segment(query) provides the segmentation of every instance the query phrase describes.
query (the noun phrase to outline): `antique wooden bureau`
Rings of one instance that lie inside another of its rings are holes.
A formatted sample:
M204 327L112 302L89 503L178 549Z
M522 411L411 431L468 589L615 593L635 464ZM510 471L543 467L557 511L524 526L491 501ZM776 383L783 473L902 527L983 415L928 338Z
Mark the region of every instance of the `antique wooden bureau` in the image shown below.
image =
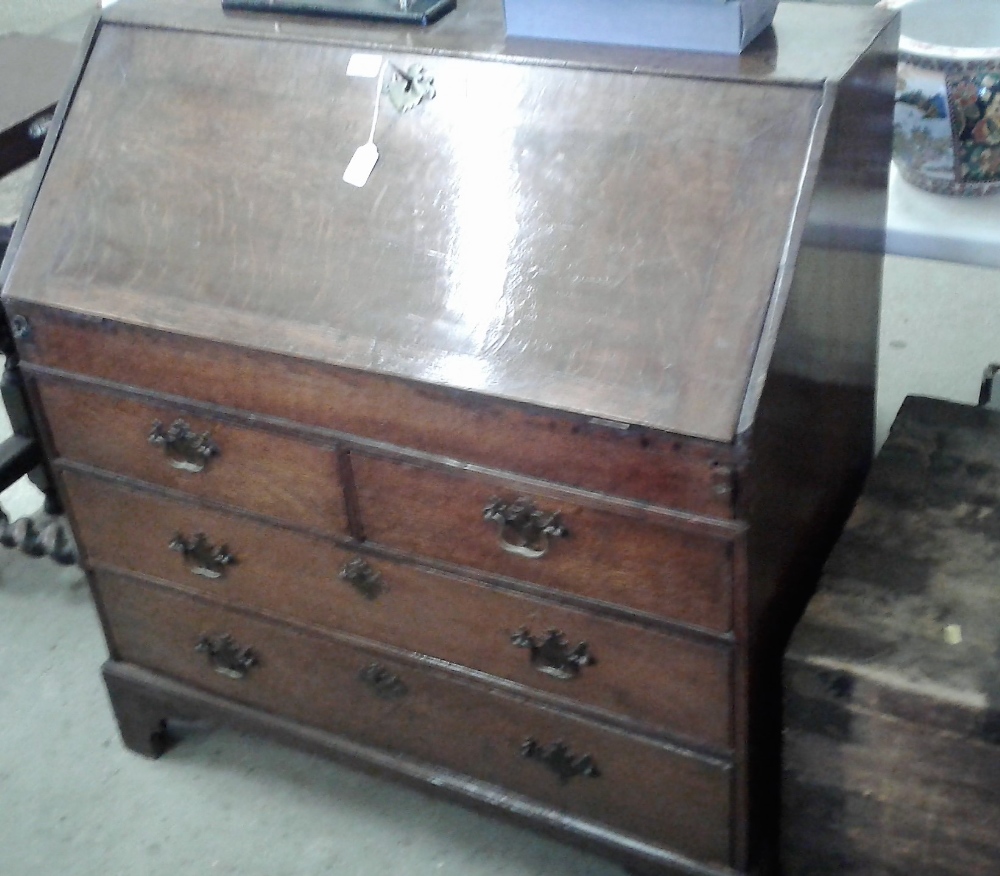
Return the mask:
M427 29L222 12L216 0L121 1L97 23L42 158L37 188L2 273L4 301L111 651L103 672L126 745L152 757L166 749L174 718L229 722L404 779L557 834L645 872L715 874L769 870L774 829L780 649L863 478L871 454L875 347L895 58L895 19L871 9L782 5L774 28L741 58L505 39L499 0L470 0ZM348 185L342 174L374 122L379 160L364 186ZM381 56L381 79L346 74L356 54Z

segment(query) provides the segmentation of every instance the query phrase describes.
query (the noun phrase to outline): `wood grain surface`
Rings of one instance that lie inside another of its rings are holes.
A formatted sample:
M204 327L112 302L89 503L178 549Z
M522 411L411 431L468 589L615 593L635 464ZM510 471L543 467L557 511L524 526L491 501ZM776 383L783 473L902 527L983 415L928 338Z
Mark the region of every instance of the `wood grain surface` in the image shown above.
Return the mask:
M21 238L5 265L4 305L19 319L18 348L70 506L113 658L105 674L127 745L155 755L170 734L162 718L210 715L389 770L600 849L644 873L775 873L779 652L869 463L881 248L868 240L860 255L851 230L877 228L885 212L897 32L884 11L781 5L774 29L739 59L503 40L501 0L469 0L437 26L419 31L221 13L215 0L121 0L100 26ZM364 188L346 187L340 175L370 127L377 83L345 76L349 56L362 45L401 66L421 62L435 78L438 96L404 115L381 100L375 136L382 157ZM224 452L202 489L149 464L146 416L175 410L217 437ZM524 499L559 515L569 534L535 559L502 549L498 524L482 520L486 504ZM597 660L570 681L541 674L510 638L523 626L536 636L557 628L572 647L585 641ZM599 759L603 777L559 783L542 764L516 756L528 733ZM245 680L222 678L192 648L201 635L227 632L260 651L261 663ZM238 556L218 580L195 575L169 542L199 532ZM402 680L407 696L372 702L357 679L362 656ZM339 578L348 561L374 564L383 588L369 601Z
M723 536L695 535L652 520L589 507L546 494L545 489L465 474L458 470L448 473L351 454L351 465L357 488L361 523L365 537L375 543L559 589L721 633L729 632L732 622L733 578L732 543ZM513 504L524 497L543 513L556 513L569 532L565 537L548 539L548 549L543 557L514 555L503 547L513 539L509 534L502 540L499 524L483 519L483 510L496 499Z
M976 876L995 873L1000 854L1000 801L996 792L1000 779L1000 635L996 621L1000 605L996 583L1000 481L1000 413L936 400L912 397L906 399L842 538L828 561L819 589L795 633L785 659L786 746L784 850L787 874L894 874Z
M729 646L655 631L487 585L470 579L420 569L291 531L265 527L241 518L71 471L63 472L72 509L80 510L78 531L87 549L87 563L93 567L107 566L163 579L213 599L250 608L281 619L360 636L498 676L559 697L570 706L580 703L599 709L618 721L635 722L704 747L730 751L732 746L731 659ZM594 661L572 679L558 679L532 667L529 651L513 646L512 636L523 628L539 639L554 628L565 634L570 648L585 642ZM215 544L225 543L237 559L218 580L191 573L181 556L167 547L178 530L188 537L203 531ZM352 586L343 574L349 563L362 558L380 578L377 598L368 598Z
M497 56L515 62L552 60L574 67L595 66L627 73L638 71L716 79L815 86L845 76L859 55L865 52L891 15L882 9L845 9L832 5L779 4L772 26L739 55L675 51L506 37L502 0L463 0L456 10L429 28L337 22L328 19L293 16L224 13L214 0L121 0L103 13L108 21L141 26L165 26L248 37L259 40L301 40L347 44L368 48L405 44L417 51Z
M10 312L24 317L31 327L30 337L20 340L23 371L50 377L55 368L61 380L68 372L112 382L119 391L137 387L171 396L171 401L189 404L203 401L204 416L212 416L215 404L244 421L266 417L287 428L310 427L311 438L358 448L376 441L383 453L387 446L398 448L404 457L415 451L665 506L698 517L732 518L735 469L743 463L740 450L703 441L571 415L295 359L80 316L18 302Z
M99 589L110 618L117 651L121 659L158 670L197 687L371 744L430 761L485 781L502 784L553 807L661 842L685 854L709 862L728 863L730 773L721 762L708 761L547 710L483 687L377 657L376 662L403 683L406 693L390 699L377 697L357 676L373 662L373 656L320 637L309 636L117 576L101 575ZM564 783L543 764L523 757L519 750L528 737L546 744L562 739L577 756L590 754L598 765L600 777L577 777ZM216 673L194 646L205 635L228 634L258 655L259 666L237 681Z
M819 90L515 65L440 57L432 62L438 97L404 116L387 104L377 139L382 156L370 183L358 190L340 177L371 125L374 84L345 74L351 50L311 44L265 43L215 36L105 26L95 46L7 284L7 295L173 331L724 442L733 438L777 271L785 259L822 96ZM391 60L404 69L416 60L402 51Z
M316 445L197 416L175 406L147 403L102 392L89 391L63 382L42 382L38 388L59 457L254 512L309 528L344 535L349 534L335 444ZM196 434L208 434L218 451L198 473L173 468L162 447L153 446L148 439L154 423L160 422L165 430L179 419Z

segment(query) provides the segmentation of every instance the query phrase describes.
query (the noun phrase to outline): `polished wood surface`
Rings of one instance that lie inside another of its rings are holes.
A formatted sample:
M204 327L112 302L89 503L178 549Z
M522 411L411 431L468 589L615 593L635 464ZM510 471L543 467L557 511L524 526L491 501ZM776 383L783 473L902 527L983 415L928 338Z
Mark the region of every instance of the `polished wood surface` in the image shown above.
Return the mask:
M777 848L781 750L781 670L783 650L862 487L872 457L883 249L879 241L859 243L842 229L884 227L896 76L897 21L884 30L836 88L837 100L831 115L831 130L818 171L810 214L754 422L746 479L755 486L746 497L748 585L746 628L750 637L745 694L754 707L736 713L747 718L747 737L756 740L757 757L751 760L747 796L754 801L750 814L758 841ZM854 213L846 217L833 208L849 192ZM841 231L829 225L830 217L840 215Z
M336 445L315 445L200 417L174 405L152 404L59 381L39 382L38 392L56 440L55 450L60 457L196 496L247 509L272 518L344 536L349 534ZM206 434L218 450L199 472L176 468L162 448L151 444L148 438L156 422L167 428L179 420L198 435Z
M120 393L126 384L169 395L170 402L196 406L206 417L215 415L215 404L244 421L307 433L309 438L350 447L399 447L407 458L416 450L446 460L456 460L664 506L696 521L705 515L722 519L734 515L731 485L740 450L640 428L621 429L615 424L567 414L505 404L494 399L450 393L440 388L371 375L100 320L17 302L11 312L23 316L31 327L30 335L19 342L24 372L50 376L51 369L113 382Z
M351 556L338 544L189 502L175 501L143 491L120 489L115 481L66 469L62 474L71 509L77 518L88 561L115 565L126 570L192 583L202 576L190 570L185 556L170 545L178 534L189 540L200 532L218 549L224 545L235 559L218 579L212 579L213 586L235 598L247 580L253 588L280 587L278 583L296 574L314 582L329 582L322 586L337 586L337 575ZM99 509L98 513L82 513L90 508Z
M235 516L124 487L108 479L67 471L63 474L71 508L78 510L79 532L93 566L108 566L162 579L228 604L238 604L281 619L360 636L502 677L577 703L584 703L717 751L732 749L729 646L658 632L635 625L599 618L584 610L561 606L459 577L424 570L289 531L263 527ZM529 651L515 647L512 637L523 628L540 639L548 630L560 630L574 646L585 642L593 663L584 667L577 678L559 679L532 666ZM202 532L228 547L238 560L217 580L190 573L181 556L167 548L177 531ZM363 560L380 578L374 598L354 588L344 574L350 562Z
M805 164L814 143L823 90L548 68L439 57L432 62L438 96L402 117L387 104L378 141L381 157L369 184L359 191L340 177L371 124L374 84L344 75L351 50L297 43L271 43L106 26L93 52L9 279L17 298L114 317L126 311L134 323L688 435L724 441L733 439L776 274L790 246ZM337 106L336 134L321 122L320 106ZM239 217L252 217L253 233L235 232ZM400 51L392 62L406 68L415 58ZM291 81L282 72L296 68L311 74ZM116 160L103 161L110 142Z
M722 864L729 862L729 771L722 762L702 759L536 706L491 690L354 649L325 638L306 635L117 576L101 575L97 586L115 632L117 656L140 666L152 667L203 689L366 742L442 765L489 782L500 783L577 816L595 820L662 842L694 858ZM543 764L522 757L520 748L528 737L546 744L562 739L578 755L590 754L599 765L599 777L580 776L563 783ZM215 672L195 646L203 636L227 634L257 654L260 664L239 680ZM372 692L358 677L374 661L400 680L406 691L387 698Z
M493 399L461 396L435 388L227 346L119 324L110 324L18 302L12 312L24 317L32 328L30 336L20 342L24 372L47 376L56 368L60 379L68 372L113 382L116 386L99 388L122 392L129 385L169 395L172 403L180 401L205 415L232 414L241 421L302 433L309 439L355 447L399 447L407 457L417 450L443 459L456 460L657 504L692 515L725 518L733 515L733 469L740 457L740 450L643 429L628 429L571 415L503 404Z
M682 873L686 876L732 876L731 867L705 864L640 839L571 814L496 785L474 780L431 762L425 762L236 702L123 661L107 660L101 670L124 743L138 755L155 758L184 741L183 721L193 720L208 726L224 726L299 749L311 754L340 761L356 769L427 791L481 812L485 816L499 817L614 860L637 874Z
M724 634L732 626L733 544L719 531L696 535L639 515L631 516L586 506L526 485L474 476L455 471L448 474L351 453L351 464L358 493L362 532L372 542L439 559L447 559L479 569L612 603ZM550 538L545 556L528 557L505 550L514 539L502 536L499 524L483 519L483 510L496 499L510 503L527 498L541 513L557 513L568 532L565 537Z

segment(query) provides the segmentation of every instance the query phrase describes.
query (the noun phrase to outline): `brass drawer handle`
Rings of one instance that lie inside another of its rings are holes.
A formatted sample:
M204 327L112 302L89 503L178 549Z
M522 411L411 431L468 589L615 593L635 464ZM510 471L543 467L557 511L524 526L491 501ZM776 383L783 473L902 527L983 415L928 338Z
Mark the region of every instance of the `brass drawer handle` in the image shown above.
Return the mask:
M570 648L568 641L559 630L549 630L540 638L532 637L528 628L521 628L511 636L511 642L515 647L530 649L530 664L540 672L559 679L568 680L576 678L584 666L592 665L597 662L590 653L586 642L582 642L574 648Z
M238 680L244 678L252 668L260 665L259 659L251 648L240 648L228 633L217 636L202 635L195 648L196 651L206 653L210 666L217 672L229 678Z
M530 736L521 746L520 752L523 757L540 762L555 773L563 785L576 776L599 778L601 773L593 759L589 754L574 757L565 743L559 741L543 746Z
M217 579L223 576L226 567L236 563L236 557L228 551L228 546L224 544L217 548L209 543L204 533L196 533L192 539L187 539L183 534L178 532L168 545L169 549L181 553L184 557L190 571L200 576L211 579Z
M405 696L409 690L406 685L401 679L379 663L373 663L360 670L359 679L381 699L399 699Z
M515 555L534 559L543 557L548 552L550 539L567 537L570 533L561 522L559 513L539 511L528 499L520 498L514 502L505 502L494 497L483 511L485 521L497 523L499 528L499 542L502 549Z
M182 420L178 419L173 422L166 430L160 421L154 421L148 437L149 442L155 446L161 446L171 466L182 471L195 473L203 471L213 457L220 455L220 449L212 440L208 432L197 434Z
M364 560L360 558L355 558L346 564L340 573L339 577L347 582L368 600L375 600L381 595L385 588L381 574L375 570Z

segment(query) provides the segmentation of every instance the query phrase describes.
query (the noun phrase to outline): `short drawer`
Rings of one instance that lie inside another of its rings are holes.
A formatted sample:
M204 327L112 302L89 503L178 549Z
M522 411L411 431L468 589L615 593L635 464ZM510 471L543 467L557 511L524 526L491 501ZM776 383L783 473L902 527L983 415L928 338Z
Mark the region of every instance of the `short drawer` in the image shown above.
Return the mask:
M236 516L206 510L70 472L65 476L73 509L79 509L80 537L91 563L163 578L215 599L317 627L350 633L481 671L630 719L701 745L727 750L732 748L731 657L729 646L692 640L601 617L454 576L441 574L376 557L363 557L323 540L263 526ZM224 543L237 562L222 567L220 577L208 578L192 572L184 557L168 548L178 531L188 535L203 530L217 546Z
M685 531L655 519L655 514L634 516L587 506L549 495L539 489L454 470L433 469L352 453L351 462L358 494L362 529L368 540L413 553L635 609L717 632L727 632L732 626L733 550L728 538ZM549 514L557 514L554 534L539 533ZM529 508L510 526L498 519L505 515L517 517L517 505ZM492 505L496 510L489 520L484 515L484 510Z
M335 450L273 434L191 415L173 408L60 380L36 383L58 456L201 497L325 531L347 534L345 507Z
M75 524L75 531L88 565L107 565L192 586L241 602L246 592L270 593L270 598L282 610L294 603L287 590L290 581L331 582L352 556L332 542L261 523L233 514L206 508L194 502L172 500L145 490L126 487L104 478L69 470L61 472Z
M568 814L611 826L700 860L726 863L730 857L731 768L724 762L707 759L548 709L439 672L396 663L328 638L311 635L229 611L212 604L105 573L98 578L98 589L110 626L116 657L257 708L499 785Z

